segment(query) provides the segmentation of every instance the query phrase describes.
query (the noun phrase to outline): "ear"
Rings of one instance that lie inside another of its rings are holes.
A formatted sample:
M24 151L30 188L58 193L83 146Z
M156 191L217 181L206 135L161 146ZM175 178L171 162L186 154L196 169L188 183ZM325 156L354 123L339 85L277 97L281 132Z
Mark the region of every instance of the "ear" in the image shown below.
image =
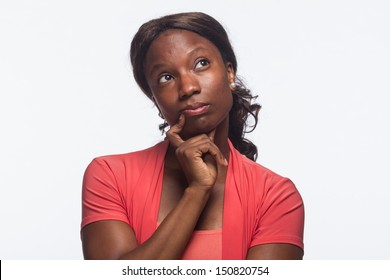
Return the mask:
M226 65L227 74L228 74L229 83L234 83L235 81L235 74L232 64L229 62L227 62Z
M236 87L235 78L235 73L232 65L229 61L227 64L226 62L226 67L228 78L228 82L230 89L232 92L234 91Z

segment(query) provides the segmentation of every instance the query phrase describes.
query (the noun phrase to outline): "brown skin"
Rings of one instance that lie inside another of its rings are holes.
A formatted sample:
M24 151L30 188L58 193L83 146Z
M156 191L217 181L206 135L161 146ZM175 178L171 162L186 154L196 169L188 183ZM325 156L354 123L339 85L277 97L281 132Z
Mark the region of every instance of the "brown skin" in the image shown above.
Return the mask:
M166 153L162 195L158 217L160 225L153 235L143 244L137 244L134 232L126 223L112 220L96 222L86 226L82 231L83 250L85 259L180 259L193 231L197 229L208 230L222 228L223 198L229 152L228 138L229 111L232 105L232 97L229 83L234 82L234 72L230 64L224 62L217 48L208 40L194 33L183 30L168 30L163 33L152 43L146 57L145 72L156 105L171 127L167 134L170 145ZM252 247L248 252L247 259L302 259L303 253L301 249L293 245L285 244L266 244ZM183 110L189 106L199 107L201 105L208 109L200 114L194 115Z

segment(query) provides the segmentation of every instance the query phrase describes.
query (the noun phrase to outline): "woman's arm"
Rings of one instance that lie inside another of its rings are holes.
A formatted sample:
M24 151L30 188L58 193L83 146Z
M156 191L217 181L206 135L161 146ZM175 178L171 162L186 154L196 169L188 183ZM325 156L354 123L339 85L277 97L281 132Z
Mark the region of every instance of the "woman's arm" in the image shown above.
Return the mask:
M301 260L303 257L303 253L302 249L294 245L288 244L265 244L259 245L253 247L249 249L247 256L247 260Z

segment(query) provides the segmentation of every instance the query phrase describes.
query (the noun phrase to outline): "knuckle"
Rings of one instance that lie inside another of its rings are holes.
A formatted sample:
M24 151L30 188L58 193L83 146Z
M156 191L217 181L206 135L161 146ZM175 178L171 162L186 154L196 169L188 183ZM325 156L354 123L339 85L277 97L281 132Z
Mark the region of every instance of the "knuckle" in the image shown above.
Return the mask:
M190 157L192 153L189 149L184 149L182 153L185 157Z
M208 149L208 150L212 150L213 146L211 141L209 139L206 143L206 145Z
M185 153L185 148L184 150L182 146L180 146L176 149L175 154L178 156L183 156Z

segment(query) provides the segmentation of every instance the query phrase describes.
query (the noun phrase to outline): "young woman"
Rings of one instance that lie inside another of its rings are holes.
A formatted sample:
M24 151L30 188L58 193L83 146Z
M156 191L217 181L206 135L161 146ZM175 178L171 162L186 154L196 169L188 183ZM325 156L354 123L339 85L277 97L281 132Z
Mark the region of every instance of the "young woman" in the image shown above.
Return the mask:
M295 186L289 179L282 177L254 162L257 155L257 147L244 137L248 115L254 117L256 123L260 105L251 103L253 97L236 76L237 62L225 30L215 19L203 13L182 13L167 16L150 21L142 25L132 41L131 50L131 60L135 79L144 93L154 102L164 122L160 129L170 127L166 134L166 140L146 150L125 154L100 157L93 160L86 170L83 185L83 199L82 240L85 259L301 259L303 255L303 230L304 210L302 200Z

